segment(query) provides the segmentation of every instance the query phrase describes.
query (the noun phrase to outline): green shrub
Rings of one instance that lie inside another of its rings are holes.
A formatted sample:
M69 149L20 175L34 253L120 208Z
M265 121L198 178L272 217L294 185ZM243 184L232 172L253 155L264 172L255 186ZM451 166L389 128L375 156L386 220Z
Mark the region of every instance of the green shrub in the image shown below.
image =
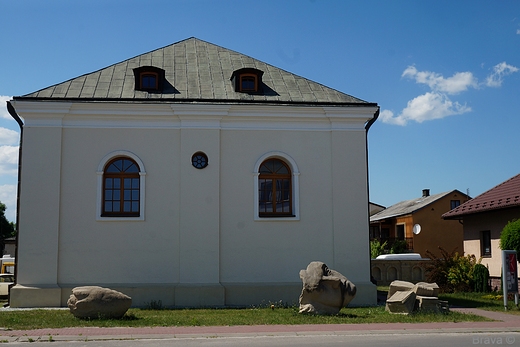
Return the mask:
M431 261L424 264L426 272L426 281L431 283L435 283L438 285L441 292L445 292L449 293L454 291L449 284L447 278L449 270L452 266L454 262L452 260L455 250L450 253L443 249L444 248L438 247L441 254L440 258L427 249L426 253L427 257L431 259Z
M390 249L390 253L393 254L398 254L403 253L406 251L407 245L407 241L405 240L395 240Z
M378 258L376 257L385 253L385 249L387 246L387 242L382 243L378 240L374 240L370 241L370 248L371 258L373 259Z
M473 273L473 282L474 286L473 288L475 292L487 292L489 291L489 287L488 283L489 279L489 271L487 267L481 264L477 264L474 266Z
M426 254L432 261L424 264L427 273L426 278L427 281L433 283L437 283L441 292L446 293L473 291L473 274L474 268L477 263L476 257L473 255L462 256L454 249L451 253L440 247L439 247L441 255L440 258L428 250Z
M448 283L449 283L455 292L468 292L472 291L473 287L473 273L474 267L477 263L475 255L465 255L467 256L459 255L456 251L453 258L453 265L449 268L447 276Z
M516 250L517 254L520 254L520 219L516 219L509 222L503 229L500 235L499 247L503 250Z

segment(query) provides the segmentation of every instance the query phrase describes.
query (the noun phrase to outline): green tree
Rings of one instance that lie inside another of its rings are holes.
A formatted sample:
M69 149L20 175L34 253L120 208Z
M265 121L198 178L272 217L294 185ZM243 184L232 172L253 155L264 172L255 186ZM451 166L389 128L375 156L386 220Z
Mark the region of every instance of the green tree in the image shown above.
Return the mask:
M488 292L489 290L489 271L487 267L482 264L479 263L474 265L473 272L473 279L474 291L477 292Z
M4 240L11 237L15 236L15 225L13 222L9 222L5 216L5 212L6 208L5 204L4 204L0 202L0 251L3 251L4 247Z
M387 246L387 242L382 243L378 240L373 240L369 242L371 243L370 244L371 258L374 259L378 257L380 255L385 254L385 249Z
M405 253L407 248L407 241L405 240L395 240L392 245L390 251L391 254L396 254Z
M509 222L503 229L500 236L499 247L503 250L516 250L517 254L520 255L520 222L519 218Z

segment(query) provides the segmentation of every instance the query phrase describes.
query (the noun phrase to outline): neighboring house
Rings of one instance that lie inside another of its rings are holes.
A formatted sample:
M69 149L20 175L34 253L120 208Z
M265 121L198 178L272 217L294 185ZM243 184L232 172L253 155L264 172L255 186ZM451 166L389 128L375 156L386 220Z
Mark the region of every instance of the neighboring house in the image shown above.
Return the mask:
M4 247L2 256L3 255L13 255L14 257L16 250L16 237L12 237L4 240Z
M494 278L493 284L493 288L500 285L501 268L502 264L499 242L501 232L508 222L520 218L520 174L519 174L502 183L444 214L443 218L447 220L455 220L459 221L463 224L464 236L464 250L466 254L474 254L478 259L482 258L481 263L487 266L490 273L490 277Z
M96 285L117 289L132 297L134 307L160 300L164 306L233 306L265 304L270 301L297 302L302 285L298 272L317 259L348 277L358 287L354 305L376 304L376 288L370 281L368 229L367 132L379 114L378 104L367 102L290 73L247 56L195 38L190 38L18 98L8 103L9 112L22 126L17 275L17 285L11 289L11 307L64 306L75 286Z
M440 257L439 246L450 252L456 248L459 253L463 253L463 236L462 225L456 221L446 221L441 218L442 214L468 200L468 196L457 190L431 195L428 189L424 189L421 197L397 203L370 217L370 239L385 242L390 246L397 240L405 240L407 250L419 254L423 257L427 257L427 250Z
M370 216L374 215L374 214L379 212L385 209L385 207L381 205L380 205L370 202L369 205L369 212Z

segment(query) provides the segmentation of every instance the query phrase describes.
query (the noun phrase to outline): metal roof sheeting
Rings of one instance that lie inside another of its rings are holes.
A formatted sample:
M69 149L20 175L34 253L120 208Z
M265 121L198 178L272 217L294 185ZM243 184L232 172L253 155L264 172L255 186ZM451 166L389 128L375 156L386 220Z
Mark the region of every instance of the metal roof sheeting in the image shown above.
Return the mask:
M391 206L380 212L371 216L370 218L370 222L374 222L383 220L389 218L406 215L410 214L425 207L430 204L455 191L445 192L441 193L427 196L423 196L419 198L403 201Z
M98 70L14 99L38 99L65 100L80 99L102 101L118 99L153 102L162 100L175 101L250 102L350 104L361 106L375 105L293 74L245 55L192 37L187 39ZM231 80L232 72L242 68L254 68L263 71L264 92L256 94L235 92ZM136 90L133 69L142 66L153 66L165 70L165 85L161 93Z

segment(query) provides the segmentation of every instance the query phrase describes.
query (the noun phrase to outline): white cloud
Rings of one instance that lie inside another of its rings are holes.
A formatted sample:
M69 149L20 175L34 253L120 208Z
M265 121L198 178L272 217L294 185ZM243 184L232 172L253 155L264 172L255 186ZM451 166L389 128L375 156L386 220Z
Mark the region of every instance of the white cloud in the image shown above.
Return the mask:
M457 94L468 89L469 87L476 88L478 87L478 82L471 72L460 72L456 73L451 77L445 78L440 74L428 71L418 71L414 66L410 66L403 72L402 77L407 77L413 79L418 83L426 84L434 91L436 91L451 94Z
M8 101L12 99L12 97L10 96L4 96L0 95L0 118L13 120L11 119L13 119L8 112L7 109L6 101Z
M16 145L19 143L20 133L16 131L9 129L1 127L0 128L0 146L7 145Z
M520 29L517 29L516 34L520 35Z
M406 125L406 121L401 117L400 116L394 117L394 113L392 111L384 109L380 113L379 119L384 123L392 124L397 125L402 125L402 126Z
M381 120L386 123L404 126L410 121L421 123L428 120L438 119L453 115L461 114L472 111L470 107L451 101L445 94L434 92L429 92L413 99L408 102L407 106L399 115L395 116L393 112L388 110L383 110L380 116Z
M16 185L9 185L0 185L0 201L6 205L6 210L5 214L6 218L10 221L15 222L16 218L16 201L17 189Z
M499 87L502 85L504 77L511 74L520 71L517 67L510 65L504 62L498 64L493 67L493 71L486 79L485 85L489 87Z
M17 176L18 162L18 146L0 146L0 175L6 175Z
M432 91L416 97L408 102L406 107L396 116L391 110L383 110L380 115L381 122L404 126L410 121L421 123L428 120L439 119L449 116L461 114L472 111L470 107L451 100L448 96L460 93L466 91L470 88L478 89L482 86L493 87L499 87L503 84L504 77L519 71L519 68L503 62L493 67L493 72L487 77L485 82L479 84L478 79L470 72L457 72L453 76L446 78L440 74L429 71L418 71L415 66L408 66L403 72L401 77L413 79L417 83L427 85Z

